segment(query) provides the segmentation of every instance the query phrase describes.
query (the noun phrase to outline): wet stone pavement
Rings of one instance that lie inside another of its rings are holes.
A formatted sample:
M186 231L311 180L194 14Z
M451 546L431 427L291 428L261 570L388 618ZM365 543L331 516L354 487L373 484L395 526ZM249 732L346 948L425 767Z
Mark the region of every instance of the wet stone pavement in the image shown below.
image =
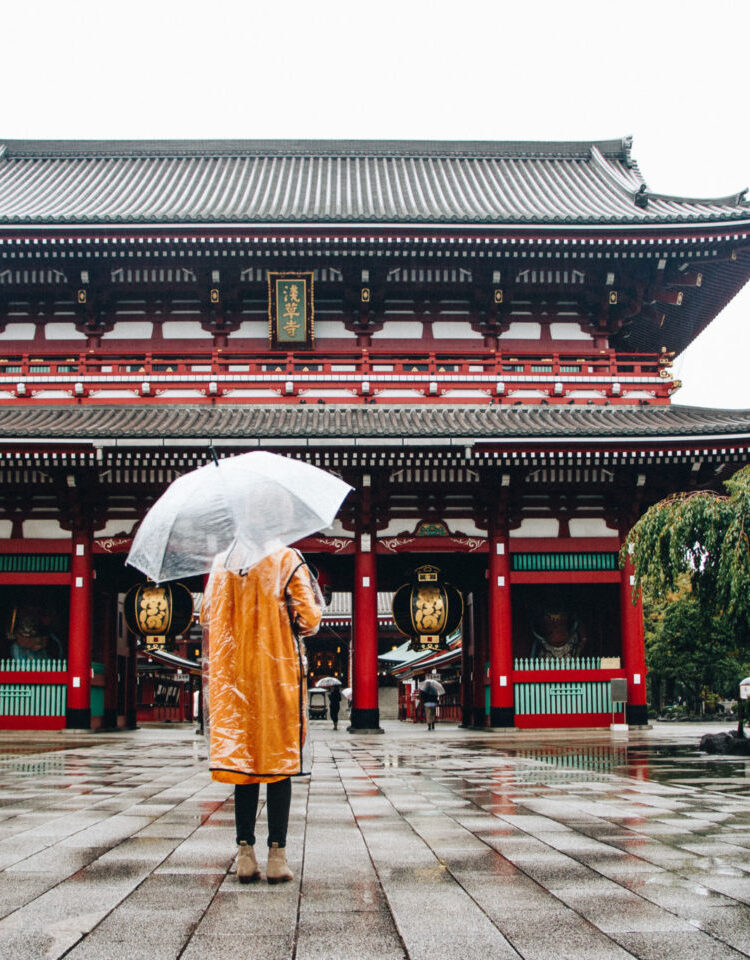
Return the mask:
M431 733L422 726L386 722L384 736L353 736L320 721L312 724L313 777L294 784L288 855L296 880L284 886L240 885L235 876L232 789L209 780L203 740L191 726L152 727L119 734L0 734L0 959L5 960L178 960L313 960L444 960L523 958L527 960L734 959L750 955L750 759L702 756L696 748L703 726L666 724L618 738L608 732L472 732L444 724ZM258 840L266 835L262 813Z

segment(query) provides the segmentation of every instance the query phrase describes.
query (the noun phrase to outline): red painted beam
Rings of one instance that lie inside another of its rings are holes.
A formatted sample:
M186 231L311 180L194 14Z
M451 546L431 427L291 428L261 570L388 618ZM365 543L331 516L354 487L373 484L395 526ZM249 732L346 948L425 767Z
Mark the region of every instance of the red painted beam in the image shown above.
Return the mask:
M19 585L50 585L69 586L71 582L71 574L66 572L62 573L22 572L4 572L0 574L0 586Z
M68 675L67 671L35 671L13 670L11 671L0 671L0 683L18 683L41 684L66 684Z
M608 727L612 721L612 713L594 713L590 714L515 714L515 726L520 729L532 729L536 728L551 729L556 729L591 727ZM617 723L624 722L624 713L615 711L614 718Z
M71 539L19 539L3 539L0 554L48 554L71 553Z
M11 716L0 716L0 730L55 730L64 729L66 725L66 718L63 716L42 717L38 716L23 716L13 715Z

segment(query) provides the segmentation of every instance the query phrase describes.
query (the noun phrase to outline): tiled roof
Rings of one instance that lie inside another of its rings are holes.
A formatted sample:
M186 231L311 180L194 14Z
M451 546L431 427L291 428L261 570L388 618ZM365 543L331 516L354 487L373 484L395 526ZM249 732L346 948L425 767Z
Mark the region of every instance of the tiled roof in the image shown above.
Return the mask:
M323 620L342 619L350 619L352 615L352 592L344 592L332 591L330 603L323 608ZM392 616L392 608L393 592L379 591L377 595L377 614L379 618L391 620Z
M349 443L355 439L370 446L380 441L391 445L398 442L429 443L474 440L566 440L624 438L750 437L750 410L726 410L681 406L579 406L543 405L467 407L427 406L363 406L159 405L135 404L131 405L17 406L0 409L0 442L11 440L64 440L143 441L144 446L160 445L161 440L236 440L240 443L278 441Z
M609 141L558 142L273 141L0 141L0 225L149 224L357 223L362 224L648 224L745 220L750 212L742 194L716 200L667 197L649 193L631 156L629 139Z

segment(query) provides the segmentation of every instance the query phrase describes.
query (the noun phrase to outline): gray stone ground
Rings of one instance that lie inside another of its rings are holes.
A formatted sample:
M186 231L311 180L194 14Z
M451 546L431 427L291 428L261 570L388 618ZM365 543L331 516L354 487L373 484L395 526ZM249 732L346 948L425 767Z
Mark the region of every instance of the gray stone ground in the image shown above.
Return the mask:
M668 958L712 960L750 956L750 760L704 756L696 750L701 728L688 724L663 725L622 738L606 732L474 732L443 724L436 731L390 720L384 736L353 736L324 722L313 723L313 777L295 784L288 852L297 879L285 886L240 885L235 878L232 789L209 780L204 743L191 726L149 727L128 734L0 734L0 959L5 960L177 960L313 960L398 960L458 960L522 958L526 960L664 960Z

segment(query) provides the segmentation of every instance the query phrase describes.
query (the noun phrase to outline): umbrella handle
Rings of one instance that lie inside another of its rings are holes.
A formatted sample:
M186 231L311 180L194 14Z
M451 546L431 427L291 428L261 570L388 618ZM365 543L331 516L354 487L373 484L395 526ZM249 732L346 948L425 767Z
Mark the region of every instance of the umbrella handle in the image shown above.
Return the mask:
M215 465L218 469L219 465L219 459L215 448L212 444L209 448L212 457Z

